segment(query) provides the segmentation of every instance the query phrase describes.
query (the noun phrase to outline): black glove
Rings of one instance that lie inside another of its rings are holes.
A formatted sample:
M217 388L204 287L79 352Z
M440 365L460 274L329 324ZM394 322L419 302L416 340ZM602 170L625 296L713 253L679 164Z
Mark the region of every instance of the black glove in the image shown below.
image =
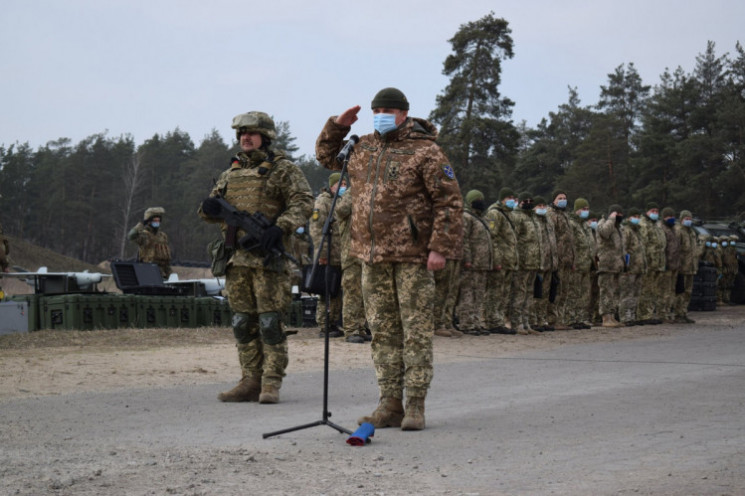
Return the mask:
M282 240L283 232L281 228L273 224L264 231L260 240L260 245L261 249L267 252L277 249L281 250L282 246Z
M215 198L211 197L204 200L201 205L202 212L209 217L213 217L217 216L220 212L222 207L219 201Z

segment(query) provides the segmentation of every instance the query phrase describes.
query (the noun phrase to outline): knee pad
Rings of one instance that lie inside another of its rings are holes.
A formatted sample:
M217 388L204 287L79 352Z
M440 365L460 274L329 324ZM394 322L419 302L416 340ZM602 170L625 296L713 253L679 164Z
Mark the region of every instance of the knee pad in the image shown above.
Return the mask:
M280 316L278 312L267 312L259 314L259 328L262 339L263 342L268 345L276 345L281 343L287 338L282 328L280 320Z
M237 312L233 314L231 325L233 329L234 335L239 345L240 344L248 344L259 335L256 331L257 325L257 319L255 315L245 313Z

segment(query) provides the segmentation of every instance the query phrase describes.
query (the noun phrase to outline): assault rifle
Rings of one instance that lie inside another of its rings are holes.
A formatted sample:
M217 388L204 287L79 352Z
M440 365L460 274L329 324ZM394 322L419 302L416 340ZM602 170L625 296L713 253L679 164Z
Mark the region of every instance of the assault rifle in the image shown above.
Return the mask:
M238 210L224 199L219 197L209 197L202 202L202 212L209 217L220 218L230 227L243 230L246 234L233 243L228 237L226 241L226 246L231 247L237 246L248 251L254 250L260 247L260 242L265 231L275 224L262 213L258 211L252 214ZM263 263L267 265L272 257L285 257L299 266L299 261L285 251L281 243L269 251Z

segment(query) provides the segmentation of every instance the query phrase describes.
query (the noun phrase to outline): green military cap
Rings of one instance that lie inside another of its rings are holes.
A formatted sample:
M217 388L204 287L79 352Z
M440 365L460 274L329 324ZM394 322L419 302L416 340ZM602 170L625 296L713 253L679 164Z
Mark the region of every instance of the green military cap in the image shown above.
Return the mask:
M341 177L341 174L337 172L330 174L329 179L329 188L333 187L336 183L338 183Z
M562 194L566 195L566 192L563 190L561 189L557 189L553 191L552 195L552 199L555 200L558 195Z
M680 213L680 218L682 219L686 217L693 217L692 213L688 210L682 210Z
M662 218L669 217L674 217L675 215L674 210L670 207L664 207L661 212L661 216Z
M642 213L640 209L635 207L632 207L628 209L627 214L629 217L632 216L638 216Z
M522 191L518 196L518 198L522 201L530 199L531 201L533 198L533 194L527 191Z
M371 109L380 108L393 108L408 111L409 109L409 103L406 97L402 91L396 88L390 87L381 90L376 94L371 103Z
M600 218L595 211L590 211L588 217L588 219L598 219Z
M589 207L589 202L584 198L577 198L574 202L574 211L576 211L582 209L586 207Z
M539 205L546 205L547 203L544 197L539 195L538 195L533 198L533 200L534 204Z
M646 211L648 211L654 209L659 209L659 205L655 202L651 201L646 204Z
M617 204L614 204L609 207L609 214L615 212L619 214L623 214L623 209L621 205Z
M145 210L143 221L147 221L154 217L163 217L165 213L164 208L160 207L151 207Z
M502 187L499 193L499 201L504 200L504 198L512 196L513 197L515 196L514 192L511 188L507 187Z
M484 196L483 193L478 190L471 190L467 193L466 198L466 204L469 205L474 201L477 200L484 200Z

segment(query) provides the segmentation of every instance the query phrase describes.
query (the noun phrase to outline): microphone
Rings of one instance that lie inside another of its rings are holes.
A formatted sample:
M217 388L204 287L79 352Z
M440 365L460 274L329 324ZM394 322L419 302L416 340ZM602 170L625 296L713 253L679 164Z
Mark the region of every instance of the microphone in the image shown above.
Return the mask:
M359 141L359 137L356 135L350 135L349 139L337 156L336 158L337 162L343 162L347 161L355 146Z

